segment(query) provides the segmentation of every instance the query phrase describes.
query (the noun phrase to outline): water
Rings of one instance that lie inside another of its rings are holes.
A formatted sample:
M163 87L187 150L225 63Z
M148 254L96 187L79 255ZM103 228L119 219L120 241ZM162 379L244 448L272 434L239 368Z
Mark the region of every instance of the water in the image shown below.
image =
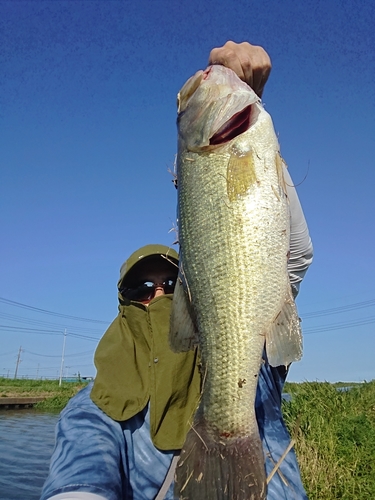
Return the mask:
M54 429L58 419L58 414L42 412L35 410L0 410L0 500L39 500L42 487L48 473L49 462L54 446Z
M341 387L337 387L336 390L340 392L346 392L354 388L354 386L339 386Z
M292 400L292 396L288 393L282 393L282 399L287 402L290 402Z

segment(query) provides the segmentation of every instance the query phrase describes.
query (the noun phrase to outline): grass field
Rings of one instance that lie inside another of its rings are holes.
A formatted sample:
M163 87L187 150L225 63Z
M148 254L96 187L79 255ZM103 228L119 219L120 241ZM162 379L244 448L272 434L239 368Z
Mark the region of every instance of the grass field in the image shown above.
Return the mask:
M283 414L291 435L296 439L295 448L299 462L304 484L310 500L369 500L375 498L375 381L357 385L346 391L338 391L336 386L328 383L318 383L286 384L285 391L293 395L291 402L283 402Z
M310 500L371 500L375 498L375 381L361 384L350 384L350 390L339 391L338 387L349 384L336 384L309 382L299 384L287 383L284 390L293 396L290 402L283 401L283 415L291 435L296 441L295 448L300 466L303 482ZM60 388L57 381L47 380L17 380L0 378L0 397L11 396L47 396L46 401L38 404L37 408L52 411L61 410L70 398L87 383L78 383L64 382Z
M37 404L33 407L40 409L52 411L59 411L66 405L70 398L76 394L81 389L87 385L87 382L62 382L61 387L58 380L42 380L20 379L11 379L0 377L0 397L45 396L46 400Z

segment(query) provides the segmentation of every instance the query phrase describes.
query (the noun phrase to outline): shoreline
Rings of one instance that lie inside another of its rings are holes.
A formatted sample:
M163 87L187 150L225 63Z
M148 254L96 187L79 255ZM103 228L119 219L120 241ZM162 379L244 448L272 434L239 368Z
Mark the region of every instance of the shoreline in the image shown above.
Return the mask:
M0 406L6 406L1 404L1 400L5 401L10 398L16 398L20 400L19 405L23 406L22 399L24 399L26 408L28 399L40 399L32 404L32 408L40 410L48 410L59 411L63 409L71 397L72 397L89 383L89 381L62 381L61 387L58 380L44 380L22 379L12 379L0 377Z

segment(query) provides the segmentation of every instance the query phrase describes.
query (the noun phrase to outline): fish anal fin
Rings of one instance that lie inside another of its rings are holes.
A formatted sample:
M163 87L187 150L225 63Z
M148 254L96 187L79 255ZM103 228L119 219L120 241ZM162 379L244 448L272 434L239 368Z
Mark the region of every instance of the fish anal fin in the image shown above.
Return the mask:
M283 306L273 322L270 329L266 334L266 349L268 361L271 366L287 366L292 362L300 360L302 356L302 336L300 320L290 287L289 287Z
M185 290L181 278L179 277L176 284L173 297L172 310L171 314L169 339L171 349L175 352L185 352L194 349L198 342L197 330L193 318L194 316L193 311L188 294Z

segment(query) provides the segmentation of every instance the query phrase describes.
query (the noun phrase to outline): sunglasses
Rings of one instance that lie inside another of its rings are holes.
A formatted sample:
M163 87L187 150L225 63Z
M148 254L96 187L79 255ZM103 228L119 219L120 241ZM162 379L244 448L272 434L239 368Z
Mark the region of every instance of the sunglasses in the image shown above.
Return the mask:
M126 299L140 302L152 300L155 296L156 288L162 287L165 294L173 294L176 282L176 278L168 278L160 283L155 283L152 281L145 281L137 286L133 287L125 287L120 290L121 295Z

